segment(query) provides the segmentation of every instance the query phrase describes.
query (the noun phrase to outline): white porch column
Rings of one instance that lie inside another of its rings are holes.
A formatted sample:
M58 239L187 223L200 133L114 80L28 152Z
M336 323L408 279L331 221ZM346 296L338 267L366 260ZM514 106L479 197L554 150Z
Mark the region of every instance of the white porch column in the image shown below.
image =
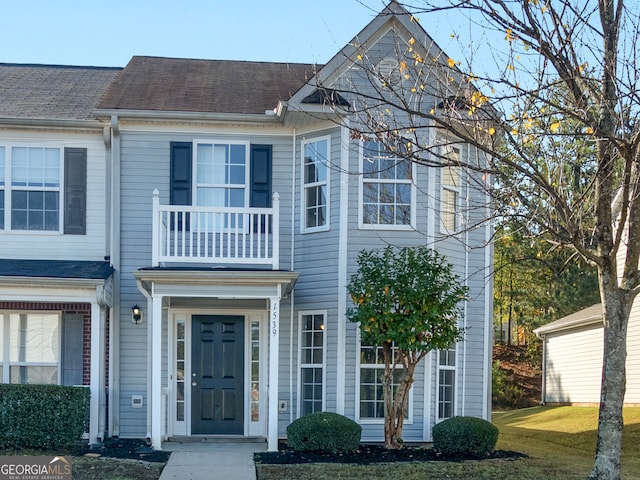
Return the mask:
M269 377L268 384L268 430L267 434L268 446L268 451L278 451L278 399L279 381L278 377L279 369L279 329L280 321L279 317L280 297L270 297L269 334Z
M151 350L150 354L151 370L151 396L148 407L151 409L151 442L154 449L160 450L162 439L162 332L162 296L153 295L151 303L151 311L149 316L151 324Z
M103 439L104 431L104 413L105 377L105 362L104 313L98 303L94 302L91 305L91 335L90 339L91 349L90 378L90 394L91 392L90 404L89 444L95 444Z

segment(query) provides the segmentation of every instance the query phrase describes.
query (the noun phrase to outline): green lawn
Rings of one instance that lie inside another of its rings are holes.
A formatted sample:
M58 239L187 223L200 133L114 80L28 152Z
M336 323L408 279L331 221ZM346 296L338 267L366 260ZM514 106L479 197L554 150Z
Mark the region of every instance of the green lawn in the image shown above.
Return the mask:
M393 479L416 480L427 478L457 479L461 480L505 478L522 480L579 479L585 478L591 469L595 447L597 420L597 409L593 407L535 407L519 410L494 413L493 422L500 430L497 449L525 452L531 458L518 460L494 460L453 463L435 462L363 466L328 464L302 465L257 465L259 480L300 480L304 479L325 480L362 480L374 478L381 480ZM640 478L640 408L629 408L624 410L625 420L625 430L623 443L622 476L629 479Z

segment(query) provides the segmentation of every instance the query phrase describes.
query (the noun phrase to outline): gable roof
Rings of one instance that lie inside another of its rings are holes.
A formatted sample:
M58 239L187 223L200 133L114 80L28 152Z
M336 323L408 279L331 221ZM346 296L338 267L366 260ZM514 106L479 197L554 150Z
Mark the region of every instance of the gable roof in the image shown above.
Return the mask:
M110 86L98 105L101 110L123 110L247 114L264 114L266 110L273 110L281 100L288 100L314 73L317 66L310 64L185 59L142 56L134 56Z
M542 326L534 330L534 333L539 337L545 334L556 332L569 329L576 327L583 326L599 322L602 322L602 304L598 303L579 311Z
M16 64L0 64L0 118L17 119L93 120L92 112L107 87L122 69L119 68Z
M443 53L441 49L423 27L403 5L395 0L391 0L366 26L323 66L319 67L313 81L308 83L292 98L289 106L295 105L300 108L306 98L315 94L318 85L323 89L330 88L336 79L353 65L358 63L358 54L368 50L380 37L380 35L390 29L395 29L397 33L403 30L407 40L411 37L415 38L417 47L424 48L427 58L434 58Z

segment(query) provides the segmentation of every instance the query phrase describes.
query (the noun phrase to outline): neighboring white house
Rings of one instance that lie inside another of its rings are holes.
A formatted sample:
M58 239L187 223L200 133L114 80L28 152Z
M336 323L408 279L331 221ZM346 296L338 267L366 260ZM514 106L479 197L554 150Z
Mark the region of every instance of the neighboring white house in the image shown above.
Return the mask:
M105 134L105 126L91 114L104 91L122 69L114 68L0 64L0 381L4 383L49 383L67 385L85 385L91 388L91 419L89 427L89 441L94 443L103 439L106 426L106 374L107 325L112 302L112 268L109 257L108 179L111 175L108 164L109 136Z
M543 343L543 354L542 403L549 404L594 405L599 403L600 397L603 357L603 320L601 303L587 308L533 330ZM631 313L628 331L627 350L627 378L625 400L627 406L640 404L640 304L636 301Z

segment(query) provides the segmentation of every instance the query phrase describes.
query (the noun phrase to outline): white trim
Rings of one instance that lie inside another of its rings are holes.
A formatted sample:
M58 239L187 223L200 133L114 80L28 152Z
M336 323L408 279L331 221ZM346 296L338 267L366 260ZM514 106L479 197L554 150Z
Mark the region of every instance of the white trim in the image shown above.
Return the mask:
M269 343L269 357L268 394L268 416L267 443L269 451L278 451L278 431L279 415L278 411L279 369L279 362L280 318L279 312L280 308L280 296L273 296L269 298L269 306L270 312L268 321Z
M90 392L91 390L90 405L89 440L89 444L95 444L100 442L104 433L104 419L102 415L101 406L104 401L104 383L105 373L104 369L105 357L104 326L104 319L99 305L94 302L91 307L90 362Z
M340 182L338 254L338 288L337 297L338 301L337 322L336 395L336 412L343 415L345 411L346 391L346 328L347 294L348 251L349 223L349 184L350 180L349 169L350 145L348 122L341 130L341 141Z
M434 416L432 415L433 401L432 389L433 365L434 350L431 350L424 360L424 379L423 392L424 396L423 415L423 441L427 441L431 440L432 419Z
M458 386L459 386L458 358L459 350L454 342L452 349L440 350L436 350L435 360L436 370L435 411L435 424L459 414L459 407L457 399L459 390ZM451 417L440 417L439 413L440 401L440 378L439 374L441 370L450 371L454 372L453 384L452 413ZM452 366L440 364L440 352L454 350L455 365Z
M462 152L460 147L449 144L445 144L440 147L442 157L457 153L458 157L456 161L458 165L454 166L451 165L440 168L440 186L439 205L440 233L447 235L453 234L459 231L461 227L461 207L460 203L461 199L461 187L463 180L463 172L460 166ZM443 213L445 212L444 203L444 191L451 192L454 196L454 201L453 210L447 210L447 213L453 214L454 222L453 229L450 229L445 223L443 219ZM457 181L457 185L445 184L444 177L447 170L456 175Z
M11 384L11 373L10 371L12 366L31 366L56 367L56 385L61 385L63 364L62 361L62 310L44 310L30 309L18 310L2 309L0 312L0 330L2 330L2 335L3 343L0 350L3 354L0 357L0 383ZM56 362L48 362L12 361L10 359L11 350L10 315L27 316L31 315L52 316L57 316L57 332L58 352ZM95 424L92 420L91 425Z
M3 142L0 146L4 148L4 161L5 165L4 180L4 185L0 187L5 200L4 207L4 229L0 229L0 232L14 234L41 235L63 235L64 229L64 158L65 144L54 140L42 140L44 141L14 142ZM12 215L12 191L58 192L58 230L48 230L12 229L11 223ZM58 187L37 186L13 186L12 181L12 161L14 148L26 148L49 149L58 151Z
M198 145L224 145L228 146L235 145L241 145L245 147L244 177L244 203L243 207L249 207L250 191L250 149L251 143L247 140L240 140L215 138L211 139L203 138L203 139L193 139L192 160L192 206L203 206L198 201L197 193L199 186L197 176L197 165ZM237 189L240 184L221 182L215 182L211 184L204 184L205 186L200 188L224 188L225 190L230 188ZM230 207L227 204L221 206ZM234 184L234 188L229 186Z
M327 310L305 310L298 313L298 348L297 377L298 392L297 399L297 416L300 418L302 410L303 389L302 380L302 368L322 368L322 405L320 411L325 411L326 407L326 387L327 389L326 379L327 325L328 314ZM323 317L322 342L322 364L307 363L302 364L302 347L303 341L302 337L303 325L303 317L308 316L314 316L319 315Z
M330 189L332 168L331 167L332 163L331 158L332 153L331 148L331 135L323 135L301 140L300 149L301 180L300 213L300 228L301 233L310 233L330 230L330 218L331 202ZM324 141L327 143L327 157L320 163L326 167L326 181L322 181L306 183L305 178L305 146L312 143L319 143ZM321 187L326 185L326 190L325 221L323 225L308 227L306 225L306 189L313 187Z
M417 204L417 195L416 178L417 170L415 162L411 162L411 178L407 180L397 180L386 182L378 180L369 182L372 183L409 184L411 189L410 222L409 224L372 224L364 223L363 219L364 211L364 173L363 163L364 159L364 142L359 141L358 166L358 176L359 180L358 191L358 229L364 230L411 231L416 230Z
M356 343L356 380L355 384L356 388L355 399L355 417L357 422L363 425L384 425L384 417L377 418L367 417L360 417L360 410L361 370L360 354L361 342L360 331L358 328ZM407 405L407 411L408 415L404 421L404 425L409 425L413 424L413 404L414 388L411 388L409 392L409 397ZM383 363L378 366L365 367L372 369L384 369L385 367ZM370 366L374 364L366 364Z
M150 357L151 369L151 391L150 400L146 409L151 411L151 433L150 437L153 448L157 449L161 449L161 445L163 432L162 426L163 422L162 411L162 351L163 347L162 342L162 296L153 294L151 298L147 303L151 314L149 323L151 330L150 338L151 342L150 349L151 353Z

